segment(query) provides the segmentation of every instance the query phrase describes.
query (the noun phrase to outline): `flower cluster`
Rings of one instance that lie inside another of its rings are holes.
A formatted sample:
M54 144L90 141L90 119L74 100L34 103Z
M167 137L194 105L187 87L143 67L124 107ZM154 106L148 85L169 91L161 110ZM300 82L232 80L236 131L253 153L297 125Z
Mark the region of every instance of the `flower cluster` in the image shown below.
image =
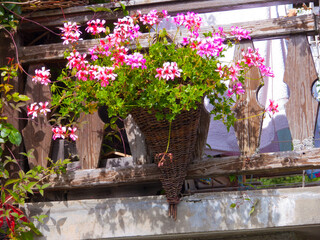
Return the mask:
M43 114L45 117L49 111L50 113L51 111L48 107L49 103L47 102L43 103L43 102L36 103L38 102L35 102L27 106L27 114L28 116L31 115L33 119L39 116L37 115L39 114Z
M35 72L35 76L33 76L32 81L36 82L36 83L40 82L39 83L44 85L48 85L48 83L51 83L50 78L49 80L50 76L50 71L49 69L45 69L45 67L42 67L42 69L36 69Z
M87 30L85 31L94 35L101 33L105 33L106 31L106 27L105 29L104 24L107 22L104 20L96 19L98 20L92 20L87 22L87 28L84 30Z
M165 62L162 68L157 68L157 75L155 75L155 77L160 79L162 78L166 80L170 80L168 79L174 80L175 77L180 77L180 73L182 72L182 69L179 69L176 62Z
M166 10L163 10L162 13L157 12L157 10L151 10L149 13L142 16L140 11L138 11L138 15L141 22L145 25L154 26L152 25L158 24L160 23L162 19L166 19L171 16L169 16Z
M68 137L74 141L76 141L78 137L75 133L77 130L77 128L75 127L68 127L68 131L67 132L67 127L63 126L58 126L60 127L53 127L52 129L53 135L53 139L55 140L59 138L64 139Z
M63 28L59 28L62 32L61 37L63 41L63 44L66 45L70 43L74 43L80 40L81 31L80 31L78 26L75 22L71 23L72 22L67 22L66 24L65 22Z
M243 62L249 67L250 67L254 66L259 68L263 77L264 76L274 77L274 75L270 67L266 67L264 64L265 60L260 54L259 55L258 48L255 52L252 48L248 47L247 51L242 50Z
M237 27L232 26L231 29L231 30L230 34L236 37L237 40L239 41L243 39L251 39L250 35L249 37L250 31L248 31L240 27L235 26Z

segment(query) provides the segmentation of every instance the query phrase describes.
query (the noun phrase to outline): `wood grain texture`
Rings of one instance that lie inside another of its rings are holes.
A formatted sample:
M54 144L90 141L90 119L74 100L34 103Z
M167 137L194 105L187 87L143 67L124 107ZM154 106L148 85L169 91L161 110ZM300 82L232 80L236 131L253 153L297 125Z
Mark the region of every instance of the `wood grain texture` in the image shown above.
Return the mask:
M263 117L263 112L264 108L260 106L258 102L256 97L257 91L261 83L261 73L257 67L252 67L245 76L246 80L243 86L245 93L239 97L234 108L235 114L238 121L236 121L234 126L241 155L246 156L250 156L256 152L260 144L260 140L261 128ZM248 40L247 42L243 42L235 48L234 59L235 62L242 59L242 50L246 50L249 48L254 49L253 42ZM259 116L253 117L255 115Z
M20 144L20 146L16 146L8 142L4 145L1 145L4 149L3 157L8 156L16 159L20 166L20 167L14 163L10 163L6 165L6 169L9 171L10 177L16 178L18 175L19 170L25 168L25 160L22 155L18 154L24 150L23 144ZM6 33L3 30L0 34L0 67L8 65L8 58L16 59L16 50L12 40L10 36ZM3 116L6 116L7 118L6 122L11 124L20 131L23 128L24 121L18 119L21 118L21 114L8 105L4 104L3 107ZM9 93L17 92L22 93L23 89L23 84L19 84L22 78L18 71L18 76L10 79L8 83L12 85L14 89ZM15 40L17 47L20 47L20 39L18 35L14 34L13 36Z
M81 121L88 123L83 124L81 128L77 130L78 138L76 144L77 149L82 169L86 169L97 168L99 164L99 159L103 137L104 128L103 130L104 122L100 118L98 112L88 115L80 116Z
M47 159L49 156L51 146L52 136L51 126L48 121L48 117L42 115L38 115L38 117L32 120L29 120L27 125L22 131L25 147L27 151L34 149L33 154L35 158L29 158L28 160L30 168L39 165L47 168ZM41 64L34 65L30 65L29 67L27 80L25 90L25 94L30 97L30 100L26 103L30 104L36 102L38 103L41 102L51 101L51 96L50 87L42 84L32 82L32 77L35 73L35 69L40 69L45 65Z
M275 173L290 172L306 169L316 169L320 167L320 149L313 149L304 151L267 153L257 154L251 157L237 157L237 156L218 158L210 158L204 159L200 162L195 162L189 165L187 179L191 179L207 177L224 176L233 174L237 175L260 174L271 172ZM80 170L73 171L59 176L51 176L49 180L52 184L50 188L55 189L90 188L96 186L103 186L110 187L140 183L159 182L160 172L156 164L146 164L133 167L107 168Z
M313 97L311 91L314 81L318 78L313 59L308 41L306 35L296 35L298 36L293 36L289 39L288 50L284 76L284 81L287 83L290 90L290 97L286 105L285 104L287 118L293 141L297 140L303 145L303 142L308 139L312 140L314 133L318 103ZM295 148L297 145L293 142Z
M237 26L242 27L250 31L252 39L261 39L281 37L299 33L303 33L316 34L318 17L311 15L305 15L303 16L293 17L263 20L258 21L238 23ZM24 63L47 61L51 61L64 58L64 52L68 47L59 42L54 44L40 45L36 46L20 47L20 61ZM83 40L78 43L77 50L81 53L87 52L89 48L91 48L99 43L98 40ZM140 42L143 47L147 47L149 34L142 34ZM201 28L200 35L205 32L211 31L218 26L210 26ZM187 31L183 31L177 35L177 42L182 41L182 38L187 35ZM232 25L222 25L226 33L230 32ZM168 33L174 36L176 31L168 31ZM134 49L134 44L130 44L130 49ZM69 47L70 51L71 47Z
M123 1L130 15L136 12L136 10L140 10L144 14L154 9L158 11L167 10L169 14L173 16L179 13L185 13L192 10L193 12L202 13L206 12L225 11L248 8L266 6L272 6L291 3L312 2L311 0L248 0L203 0L197 1L187 0L183 1L175 0L132 0L128 2ZM123 15L121 11L117 11L113 13L107 12L99 12L95 13L86 6L82 6L80 7L74 7L66 9L62 12L61 10L55 10L39 11L27 14L28 18L39 23L44 26L50 27L63 25L63 21L68 21L81 23L85 23L93 18L102 18L108 20L115 20ZM26 30L32 30L41 29L39 25L34 24L27 21L23 21L21 27ZM120 7L119 4L106 3L104 4L89 5L93 8L98 7L110 8L109 9Z

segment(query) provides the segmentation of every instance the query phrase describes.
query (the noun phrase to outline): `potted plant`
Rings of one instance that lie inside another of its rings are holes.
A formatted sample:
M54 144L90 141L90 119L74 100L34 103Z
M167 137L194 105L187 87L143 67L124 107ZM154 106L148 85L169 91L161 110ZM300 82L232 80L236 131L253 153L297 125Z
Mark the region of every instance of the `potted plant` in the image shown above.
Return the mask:
M229 127L236 121L232 111L232 106L235 102L233 97L245 93L242 85L245 80L244 76L251 66L259 67L263 76L273 76L271 70L264 65L264 60L257 51L250 49L243 53L243 60L225 65L219 61L226 50L241 39L249 39L249 31L234 26L228 39L221 28L214 32L205 33L203 37L198 34L202 21L199 15L194 13L180 14L173 18L173 22L177 27L176 34L171 35L164 29L159 29L159 23L163 20L170 19L166 11L160 12L154 10L144 16L138 11L135 15L122 18L115 25L111 34L105 26L105 21L97 19L88 22L86 31L99 38L99 44L82 54L77 51L77 43L80 37L80 31L76 23L65 23L62 29L62 38L65 44L72 44L74 50L66 52L67 65L58 79L50 86L54 94L52 105L59 107L61 115L68 115L71 111L75 118L82 112L90 113L100 106L107 106L109 116L124 118L131 113L139 126L146 136L146 142L154 153L163 174L162 182L170 205L170 215L176 218L176 205L179 201L179 195L194 146L200 111L205 95L213 106L211 114L215 115L215 119L220 119ZM182 28L186 28L187 34L181 42L177 40ZM149 34L142 34L141 29L148 30Z

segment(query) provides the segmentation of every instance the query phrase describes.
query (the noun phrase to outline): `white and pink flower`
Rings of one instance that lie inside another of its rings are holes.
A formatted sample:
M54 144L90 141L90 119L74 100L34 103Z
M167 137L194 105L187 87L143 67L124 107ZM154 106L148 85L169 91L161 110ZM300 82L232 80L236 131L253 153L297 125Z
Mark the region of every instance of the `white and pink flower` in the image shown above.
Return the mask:
M42 69L36 69L35 72L35 76L33 76L32 81L45 85L48 85L48 83L51 83L50 79L49 79L51 75L50 76L50 71L49 69L45 69L45 67L42 67Z
M70 43L74 43L78 41L78 40L82 40L80 39L81 31L79 30L79 26L74 22L68 22L63 24L65 25L61 28L58 28L62 31L61 38L63 41L64 39L63 44L66 45Z
M174 80L175 77L180 77L181 75L182 69L179 69L176 62L165 62L162 68L157 68L156 70L158 74L154 77L161 79L162 78L167 80L172 79L170 80Z
M105 29L104 24L107 22L104 20L96 19L98 20L92 20L87 22L87 28L85 30L88 32L86 33L90 33L94 35L101 33L105 33L106 31L106 27Z

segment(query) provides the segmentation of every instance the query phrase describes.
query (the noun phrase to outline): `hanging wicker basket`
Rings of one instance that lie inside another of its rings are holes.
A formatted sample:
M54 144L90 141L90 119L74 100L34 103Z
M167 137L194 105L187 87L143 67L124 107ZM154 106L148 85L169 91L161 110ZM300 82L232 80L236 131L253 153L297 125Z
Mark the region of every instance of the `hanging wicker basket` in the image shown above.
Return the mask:
M155 161L160 169L161 173L161 182L166 194L169 205L169 216L176 219L177 213L177 204L179 203L181 191L187 173L187 169L194 152L195 148L200 117L201 108L203 104L202 104L195 110L185 111L178 115L171 125L170 142L168 152L165 153L167 146L170 126L169 122L165 120L161 121L157 121L154 113L149 113L144 109L137 109L132 112L132 116L142 132L143 132L146 140L146 143L153 154Z
M76 6L80 6L87 5L89 2L89 0L79 0L75 1L71 0L41 0L33 1L27 0L23 0L21 1L27 3L23 5L22 6L22 11L27 12L27 11L44 10L52 9L65 8Z

